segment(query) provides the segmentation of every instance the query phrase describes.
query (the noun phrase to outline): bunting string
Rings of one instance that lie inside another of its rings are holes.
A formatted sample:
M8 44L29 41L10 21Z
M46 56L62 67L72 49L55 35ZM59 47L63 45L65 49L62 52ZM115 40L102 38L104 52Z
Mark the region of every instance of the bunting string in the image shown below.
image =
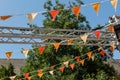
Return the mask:
M49 68L51 67L47 67L43 69L40 69L43 71L51 69ZM56 67L60 65L64 64L64 62L61 62L61 63L54 65ZM77 58L74 58L72 59L67 60L68 62L73 61ZM29 72L29 74L39 71L37 70ZM92 53L98 50L98 47L97 49L90 51ZM81 57L85 57L83 56L87 55L87 53L80 56ZM78 63L79 61L79 64L82 60L75 62ZM4 79L9 78L11 77L7 77L5 78L1 78ZM48 72L43 72L42 75L46 73ZM89 57L85 58L84 60L88 58L89 60ZM55 69L53 71L57 70L59 69ZM21 74L21 76L24 75L25 74ZM20 75L14 75L16 76L20 76ZM38 75L33 75L33 76L37 76ZM21 79L25 79L27 78L23 78ZM104 42L103 40L102 42ZM100 41L99 43L101 43ZM102 49L103 49L103 48L102 47ZM88 53L89 53L89 52L88 51ZM65 62L66 62L66 61L65 60ZM32 76L31 76L31 77L32 77Z
M50 13L52 17L53 22L54 21L58 13L62 10L70 10L70 8L67 8L65 9L53 10L49 11L45 11L33 12L24 14L20 14L10 15L11 14L7 15L2 15L0 16L0 20L6 20L14 16L17 16L26 15L26 16L29 20L30 23L32 23L32 22L35 18L37 15L38 14L46 13L49 12ZM71 8L71 9L75 14L77 17L78 19L78 15L80 11L81 6L82 7L90 6L94 7L92 8L95 9L95 10L98 15L99 8L101 3L104 3L110 1L116 12L116 8L117 6L118 0L104 0L97 2L88 4L84 4L80 6L74 7ZM98 3L99 3L99 4L98 5ZM54 11L55 12L53 12L53 11ZM51 12L52 12L52 13L51 13Z

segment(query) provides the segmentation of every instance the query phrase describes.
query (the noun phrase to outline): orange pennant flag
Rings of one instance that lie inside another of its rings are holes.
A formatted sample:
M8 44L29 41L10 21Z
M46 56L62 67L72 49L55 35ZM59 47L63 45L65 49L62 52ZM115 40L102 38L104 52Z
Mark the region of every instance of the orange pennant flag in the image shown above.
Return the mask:
M92 5L93 8L96 12L98 16L98 14L100 6L100 2L98 2L93 4Z
M36 16L38 14L36 13L29 13L31 14L27 14L28 20L29 18L29 22L32 23L32 22Z
M43 73L38 73L38 76L41 78L43 75Z
M58 14L59 14L60 10L52 10L51 9L50 14L52 16L52 20L53 22Z
M101 31L99 30L95 31L94 33L98 39L100 39Z
M26 78L29 80L30 80L33 78L31 77Z
M13 17L9 15L7 16L0 16L0 20L5 20L11 17Z
M12 55L12 52L6 52L6 55L9 60Z
M36 71L39 73L43 73L43 70L41 69Z
M54 65L49 68L53 69L57 66L55 65Z
M115 48L115 42L111 42L111 43L110 47L111 45L110 50L111 51L113 52Z
M115 10L116 11L118 0L110 0L111 3Z
M80 61L80 56L76 56L75 58L77 62Z
M75 6L77 7L73 7L72 10L76 16L77 18L77 20L80 12L80 6Z
M74 64L70 64L71 69L73 70L75 65Z
M68 45L70 45L73 41L73 39L70 39L67 41Z
M114 51L114 47L110 46L110 48L109 48L112 53Z
M100 53L100 54L103 58L105 56L105 52L102 50Z
M43 70L41 69L36 71L38 72L38 75L40 78L43 76Z
M114 26L109 26L108 30L113 33L114 33Z
M25 73L23 74L24 78L28 78L29 77L29 73Z
M63 72L64 72L64 67L59 68L60 71Z
M65 62L62 63L67 67L68 67L69 61L67 61Z
M29 50L27 49L23 49L22 52L23 53L25 57L27 57Z
M82 64L83 67L84 65L85 60L84 59L79 62Z
M56 52L57 52L60 45L60 43L55 43L54 46L56 50Z
M89 34L85 34L81 36L81 40L82 39L85 44L88 36L88 35Z
M98 48L98 51L101 51L102 49L102 47Z
M43 55L44 49L45 51L45 46L40 46L38 49L41 55L42 53Z
M52 76L54 73L53 69L52 71L49 71L49 72Z
M89 59L92 57L92 52L88 52L87 55Z
M15 77L17 76L13 76L9 77L11 80L15 80Z

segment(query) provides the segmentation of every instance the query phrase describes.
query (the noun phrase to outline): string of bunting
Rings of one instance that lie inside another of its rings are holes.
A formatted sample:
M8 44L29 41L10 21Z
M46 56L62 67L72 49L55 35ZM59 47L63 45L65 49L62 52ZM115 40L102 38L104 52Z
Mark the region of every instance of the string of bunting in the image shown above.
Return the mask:
M115 27L111 25L116 24L116 22L109 24L102 28L101 29L109 28L107 29L111 32L115 31L113 30L114 28ZM115 43L113 41L110 46L110 50L113 51L114 51L115 45ZM8 57L9 60L12 54L12 52L6 52L6 55L10 57ZM78 62L80 60L80 56L76 56L75 58ZM101 51L100 53L103 57L105 55L104 51ZM41 48L38 49L43 50L40 52L43 52L45 48L45 46ZM88 55L89 59L92 53L90 52L88 52ZM24 53L28 54L29 50L25 50ZM92 31L89 33L84 33L86 34L90 34L96 31ZM71 42L71 38L70 40L67 42ZM100 50L102 48L97 49ZM56 44L59 45L61 44ZM72 63L71 66L73 65ZM56 66L51 66L54 67ZM64 42L63 40L62 42ZM13 77L15 77L14 75ZM108 28L108 26L109 26L109 27ZM60 64L61 64L61 63L60 62ZM11 78L11 77L10 76L10 78Z
M86 6L91 5L92 7L95 11L98 16L98 13L100 8L100 4L105 2L110 1L110 2L114 8L115 10L116 11L118 0L104 0L99 2L88 4L89 5L84 4L80 6L76 6L71 8L72 12L74 13L77 18L77 20L81 9L81 7L85 7ZM57 10L45 11L35 12L24 14L15 14L17 15L15 16L25 15L26 15L26 16L28 19L31 24L32 22L38 14L39 13L44 13L49 12L52 18L52 21L54 21L56 17L59 13L61 10L69 10L69 8L65 9L61 9ZM0 16L0 20L4 20L3 21L8 19L14 16L16 15L4 15L5 16Z
M56 51L57 52L59 48L61 43L66 42L68 43L68 45L72 44L73 41L78 38L81 38L81 41L82 39L85 44L87 40L87 38L88 36L92 34L93 34L97 37L96 38L100 39L101 34L101 30L103 29L107 29L106 28L112 33L114 33L114 26L112 26L118 22L116 22L109 24L104 26L104 27L98 30L92 31L88 33L84 33L83 35L79 35L81 36L76 38L72 39L74 38L70 39L67 39L62 41L58 43L54 43L53 46L55 47ZM41 55L43 54L46 47L47 46L41 46L39 47L38 48L38 49ZM22 49L22 53L23 53L26 58L28 54L30 50L31 49ZM14 52L6 52L6 55L7 59L10 59L13 53ZM111 50L114 51L113 43L115 46L115 42L113 42L115 41L111 42L110 47L111 45Z
M88 59L90 60L91 59L94 61L95 56L99 54L94 54L93 56L93 52L94 52L98 51L102 58L103 57L106 55L105 49L104 51L102 47L100 47L92 51L88 52L87 53L80 56L76 56L75 58L71 59L68 60L55 65L42 69L36 70L31 72L25 73L20 75L19 78L21 76L25 77L20 79L26 79L30 80L33 78L31 77L38 76L41 78L44 74L48 73L52 75L54 75L55 70L56 71L59 71L63 73L66 66L66 68L70 67L73 71L74 70L75 64L76 63L81 63L82 66L84 66L85 60ZM5 80L3 79L10 78L12 80L13 80L19 75L14 75L16 76L5 77L7 78L1 78L0 80ZM34 73L35 72L39 73L36 75L30 76L31 73ZM62 67L55 69L55 67L60 66L58 65L62 65ZM85 56L87 56L87 57L83 59L84 58L81 58ZM76 62L71 62L70 64L70 61L74 61ZM46 70L48 71L45 71Z

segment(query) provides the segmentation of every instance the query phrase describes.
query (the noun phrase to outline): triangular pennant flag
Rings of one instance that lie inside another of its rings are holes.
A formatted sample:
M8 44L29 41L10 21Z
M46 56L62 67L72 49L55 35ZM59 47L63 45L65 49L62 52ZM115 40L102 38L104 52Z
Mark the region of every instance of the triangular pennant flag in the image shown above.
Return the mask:
M64 72L64 67L59 68L60 71L63 72Z
M88 52L87 55L89 59L92 57L92 52Z
M95 58L93 54L91 58L93 62L94 61L94 57Z
M92 5L93 8L96 12L98 16L98 14L100 6L100 2L98 2L93 4Z
M12 52L6 52L6 55L9 60L12 55Z
M55 65L54 65L49 68L53 69L57 66Z
M38 76L41 78L43 75L43 73L38 73Z
M80 56L76 56L75 58L77 62L80 61Z
M0 16L0 20L5 20L11 17L13 17L9 15L7 16Z
M108 30L113 33L114 33L114 26L109 26Z
M105 52L102 50L100 53L100 54L103 58L105 56Z
M115 10L116 11L118 0L110 0L111 3Z
M38 75L40 78L43 76L43 70L41 69L36 71L38 72Z
M28 20L29 18L29 22L32 23L32 22L36 16L38 14L36 13L29 13L31 14L27 14Z
M73 39L70 39L67 41L68 45L70 45L73 41Z
M94 32L94 33L98 39L100 39L101 31L102 30L98 30Z
M11 80L15 80L15 77L17 76L13 76L9 77Z
M84 59L79 62L82 64L83 67L84 65L85 60Z
M77 20L80 12L80 6L75 6L77 7L73 7L72 10L76 16L77 18Z
M111 42L111 43L110 47L111 45L110 50L111 51L113 52L115 48L115 42Z
M114 49L111 45L110 48L109 48L112 53L114 50Z
M56 52L57 52L60 45L60 43L55 43L54 46L56 50Z
M52 17L52 21L54 21L57 15L59 14L60 10L51 10L50 13Z
M102 49L102 47L100 47L99 46L98 51L101 51Z
M82 39L85 44L88 36L88 35L89 34L85 34L81 36L81 40Z
M70 64L71 69L73 70L75 65L74 64Z
M43 73L43 70L41 69L36 71L39 73Z
M64 67L68 67L69 61L65 61L67 62L63 62L63 64L66 66Z
M27 49L23 49L22 52L23 53L25 57L27 57L29 50Z
M49 71L49 72L52 76L54 73L53 69L52 71Z
M26 78L29 80L30 80L33 78L31 77Z
M45 46L40 46L38 49L41 55L44 51L45 49Z
M29 77L29 73L25 73L23 74L24 78L28 78Z

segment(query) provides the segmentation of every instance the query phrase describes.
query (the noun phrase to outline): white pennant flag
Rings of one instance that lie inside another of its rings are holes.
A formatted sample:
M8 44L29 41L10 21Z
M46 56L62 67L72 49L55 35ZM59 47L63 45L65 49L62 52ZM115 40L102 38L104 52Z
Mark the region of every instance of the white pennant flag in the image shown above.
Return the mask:
M85 33L84 35L80 36L84 43L86 43L88 35L88 34Z
M52 71L49 71L49 72L52 76L54 73L53 69Z
M31 14L27 14L27 16L29 20L30 23L32 23L32 22L37 15L39 13L29 13Z
M111 3L115 10L116 11L118 0L110 0Z
M25 57L27 57L29 50L27 49L23 49L22 52L23 53Z
M67 61L65 62L62 63L67 67L68 67L69 61Z
M15 80L15 77L17 76L13 76L9 77L11 80Z

